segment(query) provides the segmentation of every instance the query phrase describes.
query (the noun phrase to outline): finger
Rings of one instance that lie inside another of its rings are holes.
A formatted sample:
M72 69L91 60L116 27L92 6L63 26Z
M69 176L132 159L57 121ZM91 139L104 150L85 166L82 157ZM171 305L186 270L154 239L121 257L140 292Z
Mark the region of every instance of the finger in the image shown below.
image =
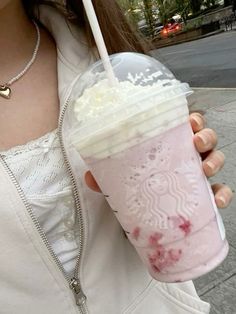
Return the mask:
M203 169L205 173L206 176L209 177L213 176L218 172L221 170L224 165L225 161L225 155L220 151L212 151L208 156L203 162Z
M101 191L96 181L92 175L90 171L87 171L85 175L85 181L89 188L96 192L101 192Z
M206 125L206 121L204 117L204 116L199 113L195 113L197 112L190 114L190 122L194 133L201 131L205 126Z
M196 133L194 137L194 141L196 148L197 149L199 153L204 153L212 150L216 147L217 143L217 135L215 131L211 129L206 128Z
M233 196L233 192L232 191L227 185L219 184L214 184L213 186L212 184L212 189L215 196L215 198L216 204L218 208L225 208L229 205L232 200Z

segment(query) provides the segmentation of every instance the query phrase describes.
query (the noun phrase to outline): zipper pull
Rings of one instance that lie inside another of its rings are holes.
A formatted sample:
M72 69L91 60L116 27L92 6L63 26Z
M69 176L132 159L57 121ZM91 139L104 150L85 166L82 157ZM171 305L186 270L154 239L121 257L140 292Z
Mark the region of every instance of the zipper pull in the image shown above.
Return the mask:
M77 278L72 278L70 282L70 287L73 291L76 302L76 305L80 306L84 304L86 300L86 297L81 289L80 285L79 280L75 279Z

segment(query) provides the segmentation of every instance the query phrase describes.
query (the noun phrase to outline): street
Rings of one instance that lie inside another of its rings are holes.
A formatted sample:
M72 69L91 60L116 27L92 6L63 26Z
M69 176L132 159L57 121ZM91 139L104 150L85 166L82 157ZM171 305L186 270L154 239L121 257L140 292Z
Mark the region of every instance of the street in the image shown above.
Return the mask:
M229 31L213 36L173 46L167 47L152 51L153 56L166 65L176 76L176 77L182 81L188 82L193 87L208 87L231 88L236 88L236 31Z

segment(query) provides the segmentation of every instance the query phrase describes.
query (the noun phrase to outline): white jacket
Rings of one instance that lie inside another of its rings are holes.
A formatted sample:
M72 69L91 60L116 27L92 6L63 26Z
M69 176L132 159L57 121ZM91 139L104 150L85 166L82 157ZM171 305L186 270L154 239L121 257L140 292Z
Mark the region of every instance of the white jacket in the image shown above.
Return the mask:
M21 190L4 161L0 157L0 214L0 314L76 314L80 313L101 314L193 314L209 313L209 304L200 300L191 282L168 284L155 281L151 278L124 234L116 219L102 195L91 191L85 184L83 179L86 167L80 157L70 146L68 140L68 134L72 119L70 112L70 100L77 96L77 78L93 60L91 53L88 49L83 34L73 29L71 33L63 17L54 9L45 6L41 8L41 20L53 35L57 43L58 51L58 73L61 110L60 124L62 141L71 167L71 171L74 178L75 194L81 226L81 241L79 269L77 273L81 287L74 293L52 254L41 231L36 222ZM77 300L81 305L76 305L75 296ZM79 190L80 205L77 195Z

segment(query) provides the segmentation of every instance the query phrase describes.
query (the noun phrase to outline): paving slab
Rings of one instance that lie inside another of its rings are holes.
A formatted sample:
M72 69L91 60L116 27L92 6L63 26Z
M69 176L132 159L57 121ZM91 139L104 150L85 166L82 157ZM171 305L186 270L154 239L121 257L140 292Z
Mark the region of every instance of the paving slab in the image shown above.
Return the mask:
M213 182L227 183L234 190L236 190L236 90L230 89L196 89L194 94L189 99L189 106L192 111L199 110L203 112L207 120L207 126L216 130L219 138L218 148L222 150L226 157L226 163L224 168L210 181ZM202 299L211 303L211 314L236 314L236 198L234 198L230 206L226 209L220 211L224 221L227 237L230 247L229 254L223 263L210 273L194 281L197 290Z
M236 275L234 275L226 280L204 295L204 299L211 303L211 310L210 314L235 314L236 312L235 296L236 294Z
M205 111L213 107L216 107L221 106L228 103L236 101L236 89L226 89L210 88L197 89L193 88L194 93L188 98L189 100L189 104L191 111L201 110Z

